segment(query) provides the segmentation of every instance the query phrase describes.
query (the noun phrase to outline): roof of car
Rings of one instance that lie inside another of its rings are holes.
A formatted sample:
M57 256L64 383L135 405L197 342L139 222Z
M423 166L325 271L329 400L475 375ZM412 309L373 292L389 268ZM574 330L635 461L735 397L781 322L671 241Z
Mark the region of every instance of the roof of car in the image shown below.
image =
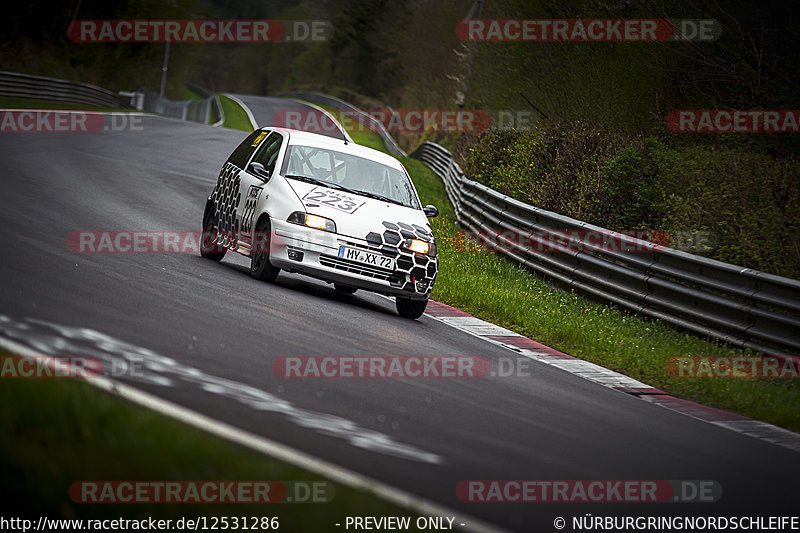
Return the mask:
M394 157L382 152L356 143L352 141L347 141L316 133L306 131L274 127L265 127L261 130L275 131L287 134L289 138L290 144L295 144L308 145L346 152L380 162L399 169L403 168L399 161Z

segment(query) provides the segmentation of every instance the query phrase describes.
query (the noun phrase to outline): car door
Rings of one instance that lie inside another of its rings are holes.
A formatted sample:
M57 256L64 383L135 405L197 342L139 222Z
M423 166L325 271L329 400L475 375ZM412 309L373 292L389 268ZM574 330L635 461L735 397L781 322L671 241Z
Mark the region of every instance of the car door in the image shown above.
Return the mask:
M276 166L283 141L283 134L272 131L265 138L253 140L257 145L256 150L245 168L240 174L239 187L240 185L241 199L237 213L237 220L239 244L242 252L249 252L252 247L252 237L257 214L259 201L264 197L266 189L270 180L276 171Z
M215 213L217 236L217 243L236 251L238 239L239 229L238 213L242 198L241 185L241 175L251 157L260 144L267 136L269 132L255 130L246 137L233 152L226 161L220 172L216 185L210 197Z

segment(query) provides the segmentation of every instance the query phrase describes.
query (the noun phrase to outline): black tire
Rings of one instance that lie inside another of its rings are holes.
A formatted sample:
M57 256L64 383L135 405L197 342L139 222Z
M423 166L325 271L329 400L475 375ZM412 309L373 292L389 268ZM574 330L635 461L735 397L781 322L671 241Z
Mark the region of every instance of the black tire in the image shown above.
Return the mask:
M353 294L358 290L357 288L339 284L338 283L334 283L334 287L336 291L345 294Z
M417 319L423 315L427 305L428 301L427 299L423 300L414 300L398 297L396 299L396 306L398 314L402 317L412 319Z
M204 214L202 226L202 232L200 246L200 252L202 257L218 262L222 260L227 252L226 248L221 245L214 242L217 234L217 225L214 207L207 207Z
M281 270L270 263L269 256L269 250L271 230L269 220L265 218L258 223L255 230L254 249L250 254L251 260L250 273L256 280L271 282L275 280Z

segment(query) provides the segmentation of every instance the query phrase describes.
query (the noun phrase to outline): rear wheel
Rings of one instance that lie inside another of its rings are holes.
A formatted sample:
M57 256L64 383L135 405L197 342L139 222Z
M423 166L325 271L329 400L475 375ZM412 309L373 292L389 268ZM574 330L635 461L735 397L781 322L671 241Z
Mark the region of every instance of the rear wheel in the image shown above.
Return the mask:
M426 308L428 301L427 299L423 300L411 300L406 298L396 297L396 306L398 313L401 317L412 319L416 319L422 316Z
M207 207L203 217L201 241L200 244L200 252L202 257L218 262L222 260L226 253L226 248L221 245L216 243L217 232L216 213L214 207Z
M341 293L346 294L354 294L357 290L357 288L345 285L337 284L339 283L334 283L334 286L335 290Z
M275 280L281 270L271 264L269 258L269 252L271 237L271 229L269 221L267 218L260 220L256 227L253 250L250 255L251 259L251 275L257 280L270 282Z

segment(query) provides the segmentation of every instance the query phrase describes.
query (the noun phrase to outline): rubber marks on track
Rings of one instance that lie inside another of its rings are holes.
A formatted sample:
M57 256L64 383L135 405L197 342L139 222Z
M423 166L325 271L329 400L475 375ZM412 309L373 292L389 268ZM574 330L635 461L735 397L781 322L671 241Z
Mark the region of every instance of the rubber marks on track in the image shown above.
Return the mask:
M506 329L481 320L459 309L431 300L426 309L426 314L451 326L506 348L526 357L561 369L604 386L685 415L754 437L800 452L800 435L779 427L743 416L672 396L665 392L624 375L564 353Z
M301 428L309 429L317 434L340 439L358 448L386 455L424 463L439 464L444 460L441 456L395 439L389 435L357 424L349 419L325 412L300 407L282 396L254 386L207 373L201 369L187 365L147 348L136 345L89 328L68 326L31 317L19 319L0 314L0 347L3 337L46 356L74 356L78 354L102 361L108 369L124 364L129 367L135 364L141 370L126 377L135 384L187 390L193 399L206 395L209 402L230 401L259 413L272 413L283 416L287 421ZM255 361L248 369L253 373L262 362Z

